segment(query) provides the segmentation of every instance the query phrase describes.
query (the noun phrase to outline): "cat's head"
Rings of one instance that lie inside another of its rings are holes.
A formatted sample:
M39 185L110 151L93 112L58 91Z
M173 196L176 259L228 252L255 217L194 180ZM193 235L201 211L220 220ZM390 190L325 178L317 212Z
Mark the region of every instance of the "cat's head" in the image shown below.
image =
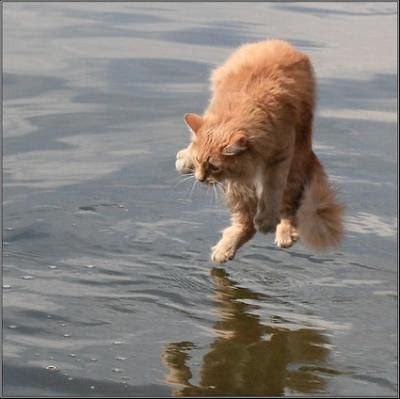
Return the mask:
M228 178L236 178L243 175L244 171L246 155L249 149L249 145L248 138L243 131L221 124L210 123L200 116L192 113L187 113L184 117L185 122L192 133L192 140L191 153L193 160L195 176L198 181L211 184L222 181Z

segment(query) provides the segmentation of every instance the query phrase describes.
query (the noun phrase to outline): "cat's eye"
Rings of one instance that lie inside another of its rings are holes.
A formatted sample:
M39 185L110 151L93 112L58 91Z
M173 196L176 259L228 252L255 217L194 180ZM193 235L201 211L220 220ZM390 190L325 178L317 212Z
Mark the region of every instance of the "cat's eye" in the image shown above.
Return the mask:
M220 171L220 168L217 166L211 163L208 164L210 171L215 173Z

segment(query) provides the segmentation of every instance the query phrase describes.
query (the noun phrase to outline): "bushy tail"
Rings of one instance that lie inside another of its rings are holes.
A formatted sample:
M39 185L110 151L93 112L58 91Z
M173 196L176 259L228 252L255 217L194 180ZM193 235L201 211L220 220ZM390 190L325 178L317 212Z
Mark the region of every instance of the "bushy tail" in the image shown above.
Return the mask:
M322 252L337 247L342 239L343 233L343 219L344 205L337 201L335 191L330 184L321 164L316 159L310 183L305 187L301 203L297 213L297 227L301 239L306 246L318 252Z

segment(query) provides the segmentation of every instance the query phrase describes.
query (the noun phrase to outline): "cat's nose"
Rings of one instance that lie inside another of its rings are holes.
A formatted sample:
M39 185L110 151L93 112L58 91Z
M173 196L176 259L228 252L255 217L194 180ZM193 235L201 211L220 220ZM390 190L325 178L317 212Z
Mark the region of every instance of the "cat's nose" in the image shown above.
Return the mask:
M206 178L205 174L200 172L199 172L195 173L195 175L196 179L200 182L204 182Z

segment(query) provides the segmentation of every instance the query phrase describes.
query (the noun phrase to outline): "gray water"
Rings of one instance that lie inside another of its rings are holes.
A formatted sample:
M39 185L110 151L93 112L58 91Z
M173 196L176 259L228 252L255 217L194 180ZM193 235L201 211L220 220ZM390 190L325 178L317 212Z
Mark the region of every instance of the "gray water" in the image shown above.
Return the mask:
M71 3L45 3L4 3L3 214L3 395L13 395L162 395L397 395L397 192L396 3ZM340 249L322 256L311 253L299 243L287 251L273 245L273 236L259 234L239 251L235 260L221 267L210 263L209 253L230 218L223 205L200 185L180 181L174 166L176 152L188 144L190 138L181 118L186 111L201 113L208 101L208 75L237 45L270 37L286 39L311 56L318 79L319 96L314 135L315 150L347 206L346 237Z

